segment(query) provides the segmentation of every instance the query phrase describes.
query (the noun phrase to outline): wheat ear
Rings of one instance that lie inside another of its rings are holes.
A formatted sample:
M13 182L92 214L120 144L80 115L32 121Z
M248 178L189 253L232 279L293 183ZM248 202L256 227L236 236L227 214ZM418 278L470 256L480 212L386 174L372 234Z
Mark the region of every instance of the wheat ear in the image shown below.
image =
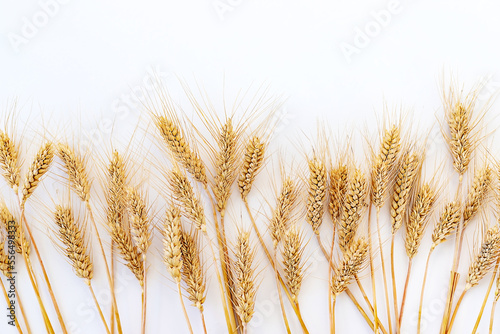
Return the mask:
M445 110L450 134L447 139L453 160L453 166L459 175L463 175L467 169L471 160L472 150L472 134L471 119L472 109L467 107L462 102L458 102L449 108L449 110Z
M291 295L293 302L298 303L298 297L304 276L304 272L303 268L304 264L303 254L304 250L303 243L303 238L302 234L295 226L291 226L286 232L283 239L282 252L282 257L283 269L285 273L285 282Z
M343 252L343 258L340 264L335 267L333 277L332 276L331 288L335 297L346 290L348 286L358 273L364 268L367 263L368 245L364 238L360 238L352 241L347 250Z
M319 236L319 229L322 223L324 211L324 203L327 191L327 172L324 164L319 158L313 158L308 161L309 170L308 195L306 209L307 209L306 218L307 222L311 225L315 234Z
M40 180L47 171L53 160L54 154L53 144L51 142L47 142L40 148L36 155L34 160L29 168L26 178L22 187L22 198L21 202L23 206L26 201L31 195L39 184Z
M196 196L193 187L185 174L175 167L169 174L169 182L174 196L181 206L185 215L194 225L198 229L204 232L206 231L206 221L204 209L198 196Z
M498 226L490 228L487 232L479 252L470 266L466 280L466 284L464 289L458 300L449 324L447 328L447 332L451 331L458 310L465 294L469 289L477 285L493 268L500 254L500 231Z
M206 283L202 265L200 259L196 236L192 236L186 232L182 231L181 236L182 271L181 272L183 280L186 286L186 290L188 294L188 298L193 304L197 308L202 312L204 308L204 303L206 298L205 293Z
M423 184L417 192L416 197L413 203L408 221L406 225L405 244L406 253L409 259L401 306L399 311L398 328L400 329L402 322L408 287L413 260L413 259L417 253L429 219L436 201L437 196L434 188L429 184Z
M142 194L135 188L131 187L127 189L127 200L128 204L127 207L131 221L131 229L132 235L139 252L144 256L147 252L152 240L150 219L148 216L148 210Z
M144 267L141 255L137 248L133 243L131 237L130 232L126 226L124 219L126 207L126 175L124 163L119 153L114 150L112 158L108 167L108 179L107 210L107 222L112 239L117 246L123 259L128 267L139 281L141 288L144 284Z
M117 325L118 333L121 334L122 332L121 322L115 296L112 277L99 231L96 224L92 208L90 204L90 192L92 183L89 179L86 167L85 160L80 157L68 144L57 144L57 154L63 163L68 177L70 186L76 195L84 202L90 217L91 223L96 235L101 253L104 260L105 268L109 286L110 288L112 301L111 332L114 328L115 320Z
M330 179L329 188L329 193L330 197L329 202L329 212L333 222L337 222L341 216L341 211L345 199L344 194L347 188L348 173L348 169L347 165L342 164L332 169L329 174Z
M0 131L0 165L1 173L11 188L17 193L19 185L20 179L20 169L18 159L18 155L15 144L9 136L5 132Z
M235 281L235 296L236 302L235 309L241 321L244 334L246 331L247 325L253 317L254 312L256 291L254 265L255 252L255 248L250 245L250 234L247 232L240 232L238 235L234 255L235 260L233 264L234 272L233 276Z
M281 190L277 198L276 206L273 212L269 225L269 229L272 240L275 249L281 241L288 227L288 225L293 215L293 213L298 204L299 191L294 181L290 177L286 177L283 182Z
M238 181L238 186L242 199L245 201L250 191L255 178L260 171L264 161L265 150L266 148L266 143L261 140L259 136L253 136L249 141L246 146L244 156L243 163Z
M176 161L181 165L199 182L205 185L207 184L207 178L204 164L198 154L193 150L185 139L181 129L174 121L164 116L156 116L154 119L155 124L167 147L173 155Z
M339 243L340 249L344 252L348 251L352 242L353 242L359 223L361 219L363 210L365 209L366 203L365 202L368 190L366 178L364 173L360 169L356 168L350 176L348 182L347 191L342 211L342 219L340 220L339 231Z
M473 218L477 213L486 200L491 185L493 173L491 167L485 167L480 169L475 173L474 178L471 189L469 190L466 201L464 206L463 217L463 229L465 229L467 225Z
M9 239L14 239L16 247L16 253L21 254L24 252L29 257L30 251L30 245L24 233L21 233L20 226L17 219L13 216L3 201L0 201L0 222L4 228Z

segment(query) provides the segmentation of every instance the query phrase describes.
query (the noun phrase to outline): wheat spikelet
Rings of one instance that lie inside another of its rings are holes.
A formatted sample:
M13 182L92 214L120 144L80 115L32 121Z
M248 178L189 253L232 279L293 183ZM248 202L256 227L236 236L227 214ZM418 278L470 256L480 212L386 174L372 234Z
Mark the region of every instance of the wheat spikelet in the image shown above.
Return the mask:
M14 239L16 252L20 254L24 251L28 257L30 253L30 244L26 237L26 233L23 233L21 239L21 227L18 221L11 213L3 201L0 201L0 223L4 228L7 234L7 239Z
M18 154L15 145L8 135L0 130L0 165L1 173L4 177L11 188L16 192L19 186L20 178L20 168L18 164Z
M380 153L375 158L372 165L371 180L371 201L379 209L384 205L390 174L397 159L401 144L400 130L398 126L394 125L389 129L385 129L380 148Z
M182 273L182 279L186 286L186 290L188 294L188 298L193 304L196 307L201 311L203 311L203 305L205 301L205 290L206 284L202 266L201 265L196 239L192 236L185 232L181 232Z
M337 221L341 216L341 210L343 205L344 199L344 194L346 190L347 186L348 170L347 165L340 165L330 171L330 181L329 192L330 196L329 205L329 212L333 221Z
M406 227L405 246L407 255L410 259L414 257L417 252L431 213L436 200L436 194L434 189L428 184L424 184L417 193L416 198L413 204L407 226Z
M77 195L83 202L87 202L90 197L90 189L91 185L88 178L83 160L67 145L63 144L57 144L57 154L63 162L67 172L69 179L70 184L73 190Z
M11 276L11 272L13 269L13 265L11 261L9 260L9 256L4 247L4 242L5 242L2 237L0 240L0 272L6 277L10 278Z
M392 233L394 234L401 227L408 203L414 181L417 175L420 163L418 154L407 152L403 157L402 162L396 177L391 204Z
M254 180L263 165L266 146L265 142L262 142L258 136L253 136L247 144L245 151L243 163L238 182L238 187L241 195L244 200L250 191Z
M219 148L216 157L216 173L214 183L213 192L215 197L217 210L222 213L224 212L231 193L231 187L236 177L237 163L237 135L233 128L232 120L229 118L219 131L217 141Z
M70 208L57 205L54 214L54 221L58 227L57 231L59 240L61 241L64 246L64 252L66 256L70 261L77 276L84 279L91 280L93 277L93 265L86 246L85 233L82 226L75 222L72 212Z
M467 225L477 213L484 202L487 196L492 180L492 171L490 167L485 167L476 171L471 189L470 189L465 203L463 215L464 225L464 229Z
M432 236L432 243L431 249L433 249L439 244L445 241L451 234L455 232L461 219L461 203L453 201L446 204L441 214L438 222L434 229Z
M127 200L128 204L127 207L131 221L131 230L133 238L137 247L142 254L146 254L150 245L152 239L150 227L150 219L149 219L145 202L140 193L134 188L128 188L127 193Z
M365 267L367 262L368 246L364 238L359 238L352 242L348 249L343 254L343 258L340 264L334 268L334 271L331 284L331 288L334 295L337 296L344 291L359 272Z
M324 202L327 190L327 173L326 168L323 162L316 158L314 158L308 161L310 175L309 179L306 220L312 226L313 230L316 234L319 234L319 228L321 225L323 219L324 209Z
M165 218L163 222L163 261L165 264L173 279L177 282L181 281L182 260L181 253L181 217L179 209L172 207L167 209Z
M472 133L471 120L472 108L464 105L462 102L458 101L446 111L447 117L447 121L450 132L450 136L447 139L453 159L453 165L456 171L461 175L463 175L467 169L471 159L472 149Z
M272 215L269 226L270 233L275 249L281 241L285 232L288 228L288 224L292 218L293 212L298 203L299 191L294 181L290 177L286 177L283 182L281 191L277 199L277 203Z
M204 209L199 199L195 194L192 186L186 175L176 168L174 168L169 174L169 182L174 196L179 203L180 203L184 213L189 220L193 223L196 228L202 231L206 231L206 222Z
M22 204L24 204L34 191L39 183L41 178L47 171L49 167L53 160L54 152L53 146L51 142L47 142L40 148L36 155L34 160L29 168L25 181L22 187Z
M293 301L297 302L298 297L303 279L303 265L304 267L303 258L303 253L304 251L302 234L293 226L286 231L283 239L282 254L282 261L285 274L285 282Z
M111 161L108 167L108 191L106 199L107 203L107 222L111 236L127 266L137 278L141 286L144 284L144 267L141 255L138 251L137 247L133 245L129 230L124 225L124 218L126 207L126 178L125 167L122 158L117 151L114 151Z
M368 192L367 183L364 173L359 169L357 167L349 178L348 183L347 190L342 211L342 219L340 220L339 237L339 245L342 251L347 251L354 238L364 209L366 204L365 200Z
M184 167L197 181L203 184L207 184L207 178L204 163L195 151L193 151L183 136L181 128L171 120L164 116L156 116L154 119L156 125L164 141L178 163Z
M236 311L242 323L247 324L251 320L254 313L255 299L256 290L253 264L255 255L255 250L251 247L249 238L250 234L247 232L240 232L237 238L236 249L234 253L235 259L233 264L234 272L233 274L234 280L236 305L235 306Z
M497 226L496 226L487 230L486 236L482 244L479 252L469 268L468 275L466 281L466 290L478 284L479 282L486 274L492 270L500 254L500 232Z

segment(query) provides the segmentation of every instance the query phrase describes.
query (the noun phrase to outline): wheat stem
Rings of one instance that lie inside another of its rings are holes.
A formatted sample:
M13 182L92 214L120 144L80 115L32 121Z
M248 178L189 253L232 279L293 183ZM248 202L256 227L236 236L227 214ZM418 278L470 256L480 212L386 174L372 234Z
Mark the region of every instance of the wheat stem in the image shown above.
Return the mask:
M106 331L108 334L112 334L111 333L107 324L104 316L100 306L95 295L90 279L86 280L86 282L88 286L92 296L97 309L104 326L105 326Z
M281 310L285 328L288 334L291 334L291 332L284 305L283 300L281 288L280 286L278 277L280 276L277 266L274 266L274 270L276 279L276 285L278 293L280 305ZM276 252L276 248L274 251L274 263L277 263Z
M141 333L144 334L146 333L146 329L147 307L147 271L146 254L144 253L142 254L143 260L143 283L144 281L142 288L142 299L141 326Z
M487 301L495 280L499 265L500 261L500 257L496 262L494 271L489 283L487 291L484 298L477 318L472 332L471 334L475 334L476 333L484 312Z
M489 330L489 334L492 334L493 332L494 317L495 313L496 305L498 300L496 299L493 300L490 318Z
M424 274L421 291L420 296L419 306L418 315L417 334L420 334L421 328L422 310L424 294L426 284L427 276L429 265L431 255L434 249L434 248L435 247L431 248L428 254L425 267Z
M382 268L384 287L386 306L388 321L388 327L389 333L392 333L392 327L389 296L387 280L383 250L383 246L380 227L380 208L376 206L376 213L377 229L378 241L380 252L380 256Z
M397 297L397 290L395 274L395 264L394 253L395 239L395 235L393 232L391 240L391 249L390 253L391 259L391 273L392 281L393 297L394 315L396 323L396 334L400 333L399 332L399 328L398 323L399 316L398 313L399 313Z
M454 323L454 321L458 312L458 310L462 302L465 295L465 294L468 290L466 287L461 294L458 300L454 310L449 324L446 330L446 331L448 334L451 330Z
M336 302L336 298L334 295L332 305L332 315L331 332L333 334L335 334L336 330L335 319L335 310Z
M177 288L180 301L184 316L190 333L193 334L193 331L189 317L186 309L181 290L181 286L180 281L181 280L177 281ZM203 312L202 314L202 320L203 318Z
M204 312L202 311L200 311L201 318L202 322L203 330L204 330L204 334L207 334L206 322L205 321Z
M373 333L378 334L378 324L379 322L378 317L377 304L376 291L375 270L373 260L373 253L371 225L371 220L372 206L373 205L369 204L368 219L368 246L369 246L368 250L369 254L368 253L369 258L370 276L372 285L373 303L373 311L375 328Z
M16 288L15 287L15 291L16 297L18 301L19 307L24 320L25 325L28 333L32 333L29 323L27 315L20 296Z
M410 259L408 263L408 267L406 277L403 294L400 311L399 313L398 328L398 332L400 332L400 329L402 322L404 310L407 294L407 292L409 281L412 265L412 259Z

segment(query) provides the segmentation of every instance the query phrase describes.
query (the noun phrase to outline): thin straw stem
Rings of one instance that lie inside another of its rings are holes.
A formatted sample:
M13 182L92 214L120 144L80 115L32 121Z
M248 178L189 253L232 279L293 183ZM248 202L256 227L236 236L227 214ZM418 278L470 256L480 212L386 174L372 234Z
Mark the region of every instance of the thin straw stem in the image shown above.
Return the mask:
M392 326L390 308L389 293L387 281L387 277L386 273L384 257L383 252L383 247L381 234L380 227L380 208L376 207L376 211L377 233L380 252L380 256L382 268L384 287L386 306L388 321L389 334L390 333L392 333Z
M465 295L465 294L468 290L469 289L464 289L458 300L454 310L451 318L450 323L447 328L446 331L448 333L451 331L455 318L458 312L458 310Z
M185 303L184 303L182 294L181 289L181 285L179 280L177 283L177 288L180 301L184 316L186 320L187 325L190 333L193 334L193 330L191 324L187 311L185 307ZM204 320L203 317L203 313L201 313L202 317L202 320Z
M397 297L397 290L395 274L395 264L394 253L395 239L395 235L393 232L391 240L391 275L392 279L393 299L394 310L396 325L396 334L400 333L399 332L399 314L398 316L399 311Z
M26 313L20 296L17 289L15 288L14 287L17 300L18 300L19 308L23 317L26 328L28 333L32 333L29 323L28 318Z
M493 333L493 329L494 319L495 312L497 301L497 299L496 298L493 302L491 312L490 319L489 330L489 334L491 334Z
M376 289L375 274L375 270L373 260L372 236L371 225L371 216L372 206L370 203L368 213L368 246L369 258L370 276L372 285L373 303L373 313L375 321L374 322L375 327L373 333L378 334L379 330L378 329L378 322L379 324L378 317L377 304Z
M408 264L407 272L406 277L403 294L400 311L399 313L398 326L398 330L396 331L400 332L403 316L405 305L407 294L407 290L408 288L411 271L412 265L412 260L410 257Z
M88 286L92 296L97 309L107 333L110 334L112 334L111 333L107 324L104 316L100 306L95 295L92 285L90 280L87 280L86 283Z
M112 277L106 256L101 238L95 221L92 208L88 200L85 203L93 229L94 229L98 242L99 247L102 256L104 260L105 268L108 281L108 284L110 288L110 292L112 303L111 312L112 312L111 316L112 330L114 330L115 319L117 328L119 334L122 334L122 330L115 294L113 287Z
M2 279L0 277L0 284L2 289L4 293L5 298L7 305L10 305L10 302L7 291L4 284ZM17 317L14 312L14 321L15 325L18 330L19 333L22 334L23 332L18 322Z
M435 248L431 248L428 254L425 267L424 274L421 291L420 296L419 308L418 315L417 334L420 334L421 328L422 310L424 294L429 265L431 255L434 249Z
M282 293L281 288L279 284L279 280L278 278L279 274L277 266L274 266L274 271L276 279L276 284L279 298L280 306L282 313L283 318L285 327L288 334L292 334L290 328L285 309L283 301ZM276 252L276 248L274 251L274 262L277 263Z
M484 312L485 307L490 293L494 283L495 283L495 280L499 265L500 261L500 257L496 263L494 271L492 276L486 293L477 318L472 332L471 334L475 334L476 333Z
M143 273L144 279L143 277L142 296L142 303L141 322L141 333L144 334L146 333L146 327L147 307L147 273L146 258L146 254L143 254L143 260L144 266Z
M203 328L204 332L204 334L207 334L207 331L205 319L203 311L200 311L202 323Z

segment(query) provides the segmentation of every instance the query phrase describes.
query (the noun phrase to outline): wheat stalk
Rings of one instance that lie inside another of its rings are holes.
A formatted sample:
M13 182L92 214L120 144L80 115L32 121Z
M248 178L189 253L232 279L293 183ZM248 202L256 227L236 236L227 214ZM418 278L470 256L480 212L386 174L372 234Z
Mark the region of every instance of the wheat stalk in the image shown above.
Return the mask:
M4 177L9 185L16 193L19 186L20 178L20 169L18 159L18 155L15 144L7 134L1 131L0 132L0 165L1 173Z
M324 202L327 191L327 172L324 164L319 158L314 158L309 160L308 159L309 173L310 173L308 185L308 195L306 209L307 210L306 217L307 222L311 225L315 234L319 236L319 229L323 220L324 208Z
M294 181L289 177L285 177L281 190L277 198L277 202L269 224L269 229L272 240L275 249L281 241L288 227L288 225L293 215L293 213L298 203L299 191Z
M51 142L47 142L40 148L36 155L34 160L30 166L23 185L22 186L22 198L21 202L22 206L35 190L44 174L46 173L52 162L54 154L53 144Z
M342 219L340 220L339 231L339 243L340 249L344 252L348 251L349 248L354 239L358 226L362 216L362 213L366 205L365 200L367 195L368 189L366 178L364 174L360 169L356 168L350 176L348 180L347 190L342 211Z
M235 291L235 296L236 302L235 309L239 317L245 333L247 325L253 317L255 305L255 299L256 291L254 265L255 249L250 244L250 234L247 232L240 232L237 237L237 241L235 246L233 266L234 274L233 272Z
M246 200L247 196L250 191L255 178L261 169L264 161L264 157L266 148L266 143L261 140L259 136L253 136L249 141L246 146L244 156L243 163L238 181L238 186L242 199Z

